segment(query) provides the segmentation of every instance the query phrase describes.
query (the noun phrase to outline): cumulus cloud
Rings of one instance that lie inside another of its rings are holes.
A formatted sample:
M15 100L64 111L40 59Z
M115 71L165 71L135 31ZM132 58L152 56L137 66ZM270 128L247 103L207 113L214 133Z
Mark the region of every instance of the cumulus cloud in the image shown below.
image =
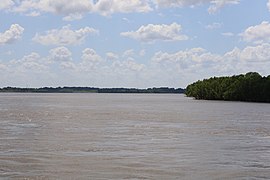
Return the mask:
M213 63L219 59L219 56L208 52L205 49L201 48L194 48L182 51L175 52L177 53L158 52L153 56L152 61L152 62L174 67L175 66L179 68L180 69L187 69L191 68L195 66L208 65L209 68L212 63Z
M181 25L180 25L176 23L173 23L169 25L163 24L159 25L149 24L145 26L141 26L137 31L123 32L120 34L123 36L129 37L140 41L143 42L154 42L158 40L167 41L176 41L187 40L188 38L189 37L181 33Z
M65 26L60 29L56 29L50 30L45 33L41 34L36 34L34 38L33 39L34 41L39 43L43 45L57 45L61 46L66 45L74 45L81 44L85 39L88 35L93 34L98 34L98 30L88 27L83 28L76 30L74 30L70 29L70 25L66 26Z
M80 64L77 65L79 70L82 71L90 71L96 68L99 64L103 62L103 60L101 56L97 54L95 50L90 48L87 48L82 51L81 61Z
M14 25L11 25L10 29L4 32L5 33L0 33L0 45L9 44L10 44L21 38L22 35L24 31L24 28L17 24L12 24Z
M256 46L249 46L245 48L241 51L239 51L238 57L240 57L239 59L246 61L257 62L262 62L266 61L270 62L270 44L267 43Z
M115 60L119 58L120 57L116 54L112 52L108 52L107 54L106 52L106 56L108 60Z
M14 3L12 0L1 0L0 6L0 10L3 9L8 9L15 4Z
M209 13L214 13L224 6L228 4L237 4L241 1L239 0L153 0L157 7L162 7L160 8L169 7L182 7L189 6L193 7L194 6L204 4L208 4L210 3L211 5L208 10Z
M83 14L88 13L97 13L106 16L110 15L114 13L120 13L143 12L148 12L152 10L152 9L148 1L138 0L100 0L96 1L92 0L68 0L68 4L66 0L33 0L15 1L15 5L12 0L3 0L6 2L0 6L0 7L5 8L12 6L12 11L15 12L25 14L36 14L47 13L51 13L61 15L65 15L64 20L74 20L82 18Z
M81 19L84 14L91 13L96 13L100 14L104 16L109 16L115 13L144 13L149 12L153 10L153 5L159 8L177 7L194 6L204 4L209 4L209 13L213 13L217 11L224 6L228 4L238 4L241 0L124 0L68 0L68 4L66 0L6 0L2 0L0 6L0 10L5 9L17 13L19 13L30 16L38 16L43 13L51 13L64 16L63 20L69 21L74 20Z
M140 87L145 86L175 86L184 87L188 84L199 79L214 76L220 76L237 74L252 71L257 71L264 75L269 74L270 58L270 43L266 43L258 45L250 46L241 49L235 48L223 54L216 54L199 47L178 51L173 53L163 52L156 52L152 57L150 62L142 63L131 57L123 57L110 52L106 53L104 58L93 49L89 48L84 49L80 59L73 60L71 51L64 47L55 48L49 51L48 55L43 57L38 54L33 52L25 56L20 59L2 62L0 64L1 73L0 82L10 82L25 85L25 81L29 81L35 86L43 86L55 82L54 86L65 85L109 86L134 86ZM114 57L118 59L111 61L107 57ZM1 76L7 74L9 76ZM38 80L33 77L39 78Z
M31 52L30 54L24 56L20 59L13 60L9 62L10 63L6 65L13 70L14 70L15 75L17 73L33 72L37 72L47 70L48 66L47 68L46 62L39 54L35 52Z
M121 61L120 60L114 61L112 65L111 66L111 70L113 70L113 73L117 73L119 75L124 75L124 76L129 74L130 73L139 73L143 71L144 70L146 70L146 66L143 64L137 62L132 58L130 57L125 60Z
M75 14L71 14L63 18L64 21L71 21L78 20L83 18L82 14L77 13Z
M90 48L87 48L83 50L82 53L83 53L82 57L82 61L84 62L93 63L93 64L98 63L102 61L102 58L97 54L95 50Z
M62 69L67 70L77 71L77 67L75 63L70 61L62 61L64 62L60 62L62 63L60 64Z
M82 14L88 12L92 10L92 5L91 1L87 0L69 0L67 4L67 0L25 0L23 1L16 1L16 4L13 6L12 11L14 12L26 14L33 14L38 15L41 13L50 13L62 15L67 16L71 16L75 14L78 16L77 14Z
M124 57L130 57L134 55L135 54L134 49L129 49L125 51L124 51L122 55L122 57L126 58Z
M86 12L90 11L92 9L92 5L90 1L88 0L69 0L68 2L65 0L40 0L38 6L39 9L46 12L52 12L58 14L62 14L67 15L79 13Z
M261 24L249 27L240 35L242 36L244 41L248 42L259 43L270 42L270 23L266 21L263 21Z
M128 68L130 70L138 72L138 71L142 71L145 67L145 65L143 64L137 63L134 59L131 58L127 59L127 60L123 62L124 67Z
M101 14L106 16L115 13L125 13L138 12L143 13L151 11L152 9L149 4L148 1L138 0L124 0L126 1L120 0L98 0L97 3L94 4L94 11Z
M40 12L34 11L31 12L26 14L26 16L35 17L40 16Z
M199 78L206 77L221 75L226 75L244 73L249 71L268 72L267 67L265 67L266 64L270 65L270 44L264 44L256 46L249 46L242 49L236 48L223 54L214 54L204 49L200 48L194 48L176 52L177 53L158 52L154 55L151 61L155 64L158 64L161 68L169 70L177 74L189 74L194 77L194 80ZM265 63L263 67L261 63ZM194 75L194 71L196 75L199 74L199 76Z
M223 7L228 4L239 4L240 0L213 0L211 1L212 5L209 7L208 12L211 14L216 12Z
M39 54L35 52L32 52L26 55L25 55L21 58L15 59L8 61L7 60L4 64L5 69L3 69L0 73L1 86L18 86L25 87L26 85L30 85L31 87L40 86L45 82L46 83L51 81L54 79L50 79L47 77L51 77L51 76L53 72L48 65L46 58L43 57Z
M72 54L68 48L61 46L63 47L58 47L50 50L50 60L62 62L63 61L71 61L72 59Z

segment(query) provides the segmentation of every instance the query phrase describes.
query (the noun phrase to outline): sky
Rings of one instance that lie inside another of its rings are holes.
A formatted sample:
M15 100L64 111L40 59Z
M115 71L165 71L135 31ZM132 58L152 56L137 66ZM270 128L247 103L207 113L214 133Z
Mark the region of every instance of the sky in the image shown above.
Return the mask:
M184 88L189 84L195 81L215 76L228 76L250 72L258 72L263 76L270 75L270 0L0 0L0 87L12 86L21 87L39 87L78 86L101 87L133 87L137 88L158 87L180 87Z

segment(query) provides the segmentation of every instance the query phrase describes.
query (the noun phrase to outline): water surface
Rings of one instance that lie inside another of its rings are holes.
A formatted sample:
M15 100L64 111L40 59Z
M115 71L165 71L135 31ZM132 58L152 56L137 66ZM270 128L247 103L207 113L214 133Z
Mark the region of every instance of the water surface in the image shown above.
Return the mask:
M0 179L7 179L270 179L270 104L194 100L183 95L141 94L16 94L0 93Z

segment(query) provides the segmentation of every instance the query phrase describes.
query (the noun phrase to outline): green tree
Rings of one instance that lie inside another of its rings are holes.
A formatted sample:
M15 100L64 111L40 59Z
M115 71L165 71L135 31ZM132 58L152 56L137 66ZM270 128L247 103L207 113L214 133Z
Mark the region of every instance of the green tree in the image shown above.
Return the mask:
M197 99L218 100L224 100L243 101L270 102L270 76L266 77L262 77L259 73L255 72L249 72L244 75L240 75L228 77L214 77L209 79L205 79L202 81L198 81L186 87L186 95Z

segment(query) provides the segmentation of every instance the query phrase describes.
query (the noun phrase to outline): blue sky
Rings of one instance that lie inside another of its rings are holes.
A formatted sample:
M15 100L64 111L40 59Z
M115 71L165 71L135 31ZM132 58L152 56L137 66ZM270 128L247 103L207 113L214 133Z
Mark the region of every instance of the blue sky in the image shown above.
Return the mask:
M247 0L98 0L1 0L0 13L0 87L9 86L29 87L58 86L85 86L108 87L135 87L139 88L167 86L172 87L184 87L197 80L214 76L224 76L256 71L263 75L270 75L270 0L251 1Z

